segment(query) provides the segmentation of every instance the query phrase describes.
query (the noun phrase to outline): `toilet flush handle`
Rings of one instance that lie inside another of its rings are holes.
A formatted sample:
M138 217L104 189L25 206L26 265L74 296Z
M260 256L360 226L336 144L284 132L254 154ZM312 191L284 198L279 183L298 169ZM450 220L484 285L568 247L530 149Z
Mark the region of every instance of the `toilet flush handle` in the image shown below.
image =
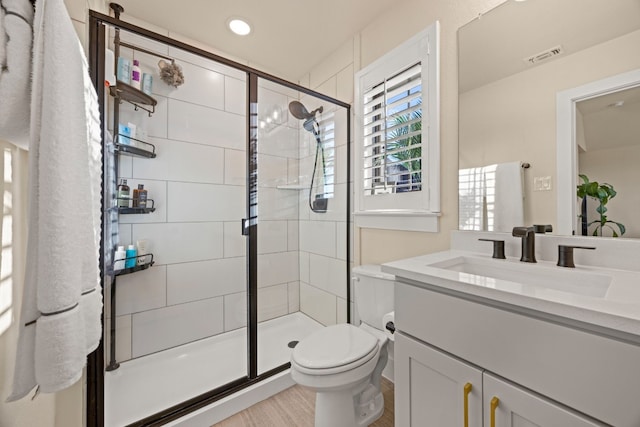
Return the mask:
M386 323L385 328L391 332L392 334L395 333L396 328L395 327L394 322L390 321Z

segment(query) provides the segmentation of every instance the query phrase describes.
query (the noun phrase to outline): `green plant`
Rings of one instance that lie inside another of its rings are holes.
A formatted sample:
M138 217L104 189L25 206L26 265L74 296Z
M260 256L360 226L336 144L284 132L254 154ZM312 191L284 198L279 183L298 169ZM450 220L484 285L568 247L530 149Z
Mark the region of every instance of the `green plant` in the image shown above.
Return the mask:
M583 174L579 175L583 182L577 186L577 196L582 199L589 197L593 198L599 201L599 205L596 210L600 218L590 222L588 225L597 224L593 232L593 236L602 236L605 227L611 229L614 237L618 237L624 235L626 229L623 224L608 219L606 215L607 209L606 204L618 194L612 185L606 183L600 184L596 181L590 182L588 177ZM620 235L616 230L611 224L615 224L618 228Z
M417 183L421 183L421 162L422 152L421 141L422 137L421 133L422 127L422 111L419 109L407 114L396 116L393 121L394 130L389 133L388 139L395 140L387 144L387 151L393 153L392 155L402 163L410 173L412 178L412 182Z

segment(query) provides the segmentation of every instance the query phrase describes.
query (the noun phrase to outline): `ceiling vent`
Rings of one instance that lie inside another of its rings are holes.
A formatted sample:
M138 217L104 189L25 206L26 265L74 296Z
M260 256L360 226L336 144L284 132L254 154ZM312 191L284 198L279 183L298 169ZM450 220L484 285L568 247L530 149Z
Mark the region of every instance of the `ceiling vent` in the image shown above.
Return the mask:
M559 44L558 46L548 49L544 51L531 56L524 59L524 61L531 64L535 64L549 59L557 56L563 53L563 48Z

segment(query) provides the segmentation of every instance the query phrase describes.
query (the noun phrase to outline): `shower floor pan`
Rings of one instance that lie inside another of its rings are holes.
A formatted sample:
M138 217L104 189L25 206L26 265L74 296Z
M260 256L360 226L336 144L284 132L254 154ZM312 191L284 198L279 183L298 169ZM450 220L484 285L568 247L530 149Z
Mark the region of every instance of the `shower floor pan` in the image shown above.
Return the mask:
M117 370L105 373L105 427L122 427L246 375L247 358L246 341L246 328L236 330L215 336L122 363ZM290 341L299 340L323 326L303 313L297 312L260 323L258 327L258 373L265 372L289 361L291 349L287 346Z

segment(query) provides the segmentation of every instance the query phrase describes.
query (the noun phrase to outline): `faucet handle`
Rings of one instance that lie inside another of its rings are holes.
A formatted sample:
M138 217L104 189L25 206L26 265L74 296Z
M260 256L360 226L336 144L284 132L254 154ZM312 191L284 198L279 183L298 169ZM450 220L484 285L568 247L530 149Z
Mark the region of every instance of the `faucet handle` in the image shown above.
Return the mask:
M573 250L578 249L595 250L595 247L580 246L564 245L558 245L558 259L557 266L572 268L576 268L575 267L573 256Z
M553 232L553 228L551 224L542 225L538 224L534 224L533 226L535 233L538 233L543 234L547 232Z
M492 258L501 259L506 259L504 249L505 240L494 239L490 239L480 238L479 241L488 241L493 242L493 253Z
M534 232L534 228L533 227L521 226L514 226L512 230L512 236L515 237L522 237L526 236L528 232Z

